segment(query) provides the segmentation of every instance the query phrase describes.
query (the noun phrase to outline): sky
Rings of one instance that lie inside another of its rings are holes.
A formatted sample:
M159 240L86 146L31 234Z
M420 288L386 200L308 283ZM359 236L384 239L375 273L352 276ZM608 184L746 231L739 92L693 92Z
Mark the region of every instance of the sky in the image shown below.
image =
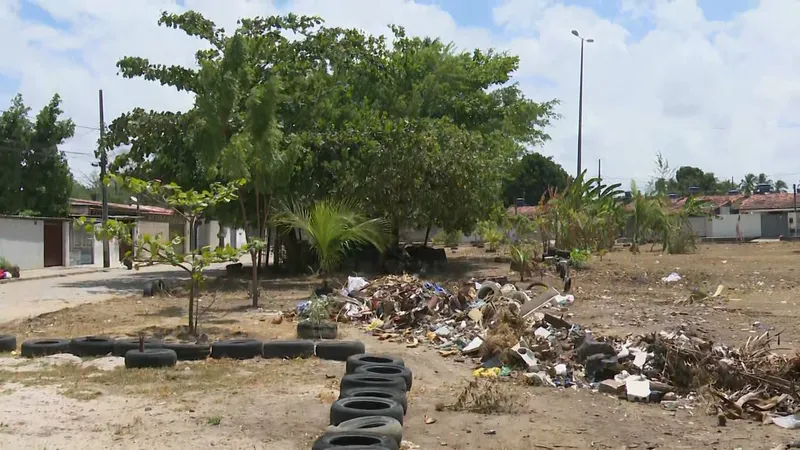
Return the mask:
M571 34L572 29L595 42L586 44L584 65L583 168L594 174L601 159L603 179L628 185L632 179L641 185L654 174L656 153L660 151L673 168L688 165L714 172L718 178L740 180L746 172L763 173L791 184L800 181L800 51L800 34L794 30L800 11L799 0L285 0L0 0L0 42L4 42L0 68L0 110L19 92L36 112L56 93L62 95L64 113L78 125L76 136L62 147L79 182L92 172L93 152L98 135L98 89L103 89L107 122L134 107L159 110L184 110L192 106L190 96L145 80L125 80L117 74L115 63L124 56L142 56L159 63L190 65L201 43L179 31L157 26L160 11L181 12L192 8L229 30L234 30L237 18L292 13L322 16L329 25L359 28L373 34L387 34L389 24L403 25L410 34L438 37L464 50L493 48L520 56L520 66L514 77L528 97L540 102L558 98L560 118L547 129L552 139L536 151L552 157L570 173L576 173L580 40Z

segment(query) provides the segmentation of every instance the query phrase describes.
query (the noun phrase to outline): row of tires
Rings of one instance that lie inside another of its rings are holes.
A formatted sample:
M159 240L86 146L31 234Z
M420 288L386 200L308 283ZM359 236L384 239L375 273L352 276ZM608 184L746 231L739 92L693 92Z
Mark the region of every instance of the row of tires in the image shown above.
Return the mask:
M398 450L402 441L403 423L408 408L407 393L412 387L413 375L402 359L388 355L368 354L351 355L346 361L346 372L340 383L340 396L332 405L330 411L330 425L322 436L313 443L312 450L355 449L390 450Z
M152 339L144 339L143 346L144 351L139 352L140 340L136 338L124 339L115 339L97 336L87 336L72 339L50 338L26 340L21 346L21 356L31 358L63 353L69 353L81 357L104 356L126 356L133 350L141 354L139 359L153 359L155 364L164 365L156 361L173 359L164 355L174 356L174 360L202 360L209 357L216 358L248 359L259 357L270 359L275 358L307 358L315 356L324 359L343 361L352 355L365 353L364 343L356 341L335 341L285 340L263 341L252 339L221 340L210 344L204 343L175 343ZM16 351L17 343L15 336L0 335L0 352ZM147 353L152 356L141 356Z

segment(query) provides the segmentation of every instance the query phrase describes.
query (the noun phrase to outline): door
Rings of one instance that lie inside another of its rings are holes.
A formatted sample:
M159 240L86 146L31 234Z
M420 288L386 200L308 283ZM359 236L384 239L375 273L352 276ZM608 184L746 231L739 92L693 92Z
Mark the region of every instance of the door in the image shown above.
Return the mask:
M773 214L765 213L761 213L761 221L762 229L761 236L764 238L777 238L782 235L786 237L789 233L788 220L788 214L784 213Z
M64 266L64 250L63 245L62 222L58 221L44 221L44 267Z

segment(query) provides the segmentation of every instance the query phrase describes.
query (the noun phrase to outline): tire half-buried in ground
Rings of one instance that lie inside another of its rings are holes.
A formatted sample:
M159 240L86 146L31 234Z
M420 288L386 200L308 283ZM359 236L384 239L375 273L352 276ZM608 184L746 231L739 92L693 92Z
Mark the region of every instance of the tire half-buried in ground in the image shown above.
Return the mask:
M302 320L297 323L296 331L298 339L310 339L314 340L319 339L336 339L338 332L338 324L330 321L316 322L308 320Z
M316 356L322 359L341 361L345 361L350 357L357 354L361 354L365 353L365 345L359 341L320 341L316 343Z
M401 377L406 383L407 390L410 390L412 386L413 375L410 369L406 367L383 364L367 364L369 365L364 365L358 368L355 373L365 373L382 376L393 377Z
M44 338L40 339L34 339L23 342L21 346L21 356L30 358L50 355L62 353L67 353L69 349L69 340L58 338Z
M95 336L85 336L71 339L69 346L69 352L76 356L82 357L93 356L104 356L113 353L115 342L115 340L107 337Z
M211 347L209 344L191 343L184 343L167 342L163 343L163 348L173 350L176 354L179 361L194 361L207 359L210 355L211 351Z
M399 446L402 441L403 427L396 419L384 416L368 416L348 420L341 423L337 426L330 426L325 430L326 434L330 434L344 432L351 432L356 431L367 432L385 436L392 438Z
M369 353L364 353L351 356L346 360L346 373L349 374L354 373L358 367L368 364L389 364L404 367L405 365L402 359L390 355Z
M348 390L354 388L370 388L393 389L403 393L407 392L405 380L400 377L390 377L359 373L346 375L341 379L340 386L340 391Z
M272 341L264 341L263 348L262 357L266 359L279 358L287 358L291 359L298 358L309 358L314 356L315 345L313 341L305 340L276 340Z
M11 352L16 350L17 341L15 336L9 335L0 335L0 352Z
M365 431L345 431L326 434L316 440L312 446L312 450L359 449L398 450L398 445L393 438L388 436Z
M127 338L125 339L117 340L114 344L112 354L113 356L124 357L127 351L137 349L139 348L139 338ZM145 339L144 344L144 348L163 348L164 342L160 340L150 339Z
M374 397L390 399L399 403L403 409L405 415L407 411L407 395L405 391L393 388L369 387L362 387L360 388L353 388L340 390L339 398L360 397Z
M251 359L262 355L263 351L263 342L251 339L235 339L233 340L225 340L216 342L211 345L211 357L217 359L221 358L242 359Z
M145 348L142 353L137 349L128 351L125 355L125 367L129 369L136 368L159 368L176 366L177 356L173 350L162 348Z
M388 399L373 397L351 397L336 400L332 405L330 412L330 425L338 425L342 422L360 417L375 416L381 416L392 417L402 424L403 422L403 409L398 403L392 400Z

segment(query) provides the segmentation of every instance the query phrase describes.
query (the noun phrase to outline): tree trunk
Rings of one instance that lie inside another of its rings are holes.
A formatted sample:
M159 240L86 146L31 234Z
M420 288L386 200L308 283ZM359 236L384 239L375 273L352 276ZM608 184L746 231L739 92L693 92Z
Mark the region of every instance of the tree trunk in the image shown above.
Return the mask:
M196 327L194 307L195 303L196 283L193 275L189 294L189 316L188 320L189 324L189 335L196 335Z
M254 308L259 306L259 287L258 274L257 253L254 249L250 251L252 261L251 282L251 289L252 305Z
M267 230L266 242L265 253L266 254L265 261L265 269L269 270L269 259L272 242L273 237L272 230L273 229L269 228Z
M427 247L427 246L429 239L429 235L431 230L431 226L429 224L427 227L423 245L423 247Z

